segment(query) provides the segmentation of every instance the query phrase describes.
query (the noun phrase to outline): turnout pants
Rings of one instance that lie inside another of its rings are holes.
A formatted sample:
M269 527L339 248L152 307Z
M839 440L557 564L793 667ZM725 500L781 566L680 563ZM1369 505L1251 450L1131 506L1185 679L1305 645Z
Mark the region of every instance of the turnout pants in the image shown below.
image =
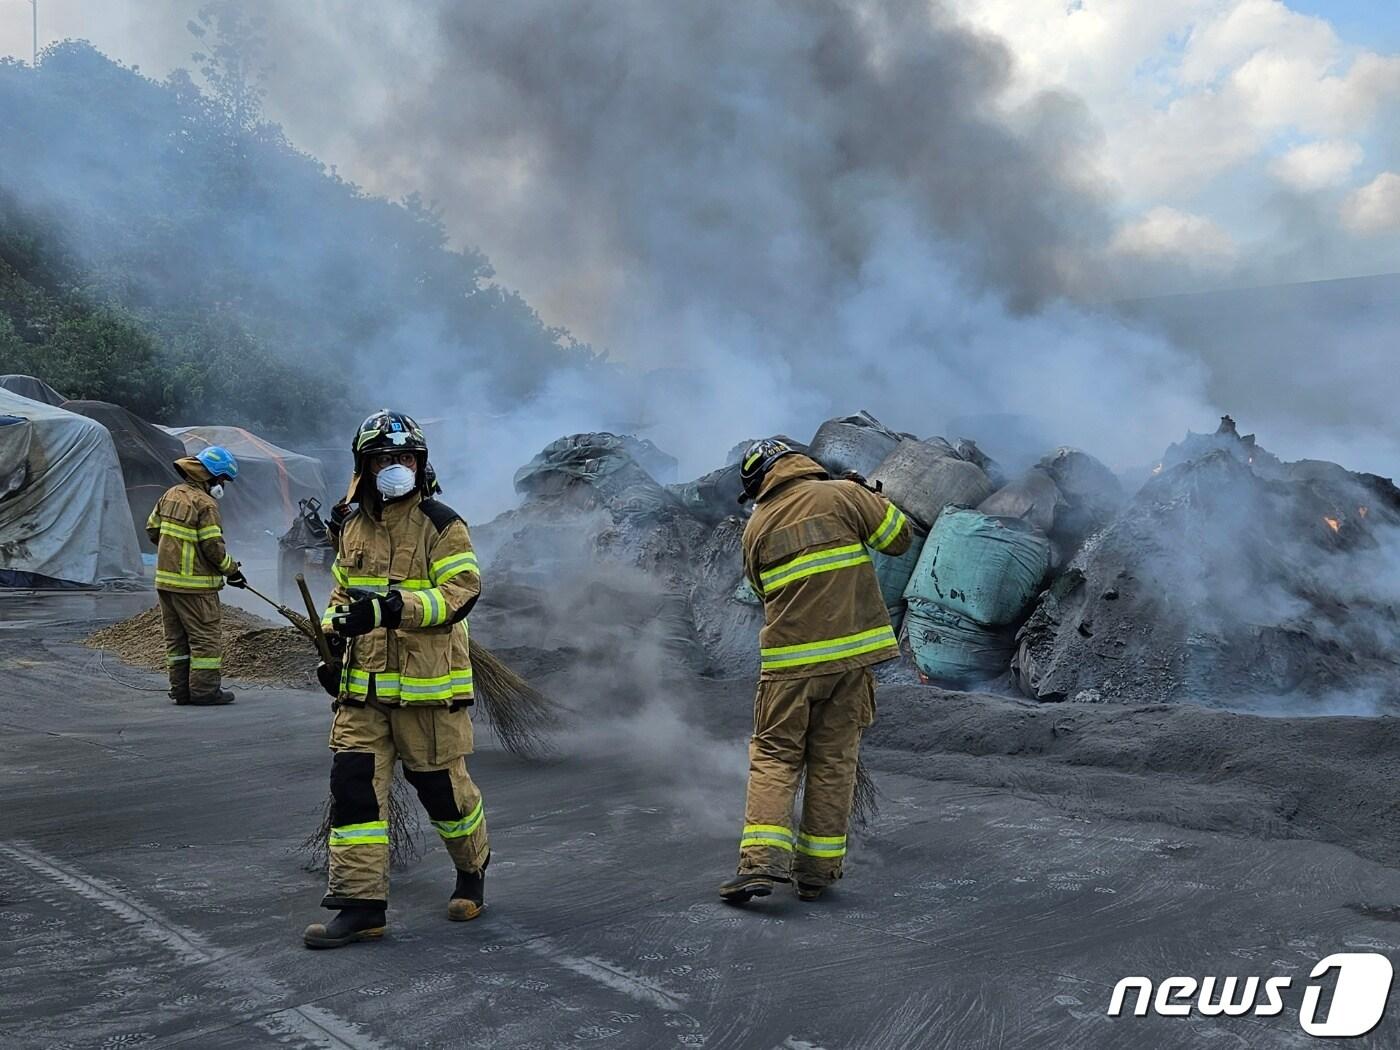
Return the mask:
M192 696L207 696L218 692L221 687L221 606L217 590L177 592L160 590L157 594L160 608L172 699L184 700Z
M780 878L796 877L802 883L826 885L841 877L861 734L874 718L874 678L867 668L791 680L760 681L756 698L745 816L738 874L762 873ZM800 777L806 772L801 818L794 831L793 814Z
M479 871L490 850L482 798L467 771L465 757L473 749L473 729L467 708L451 711L446 707L386 704L372 697L362 706L338 705L330 736L332 813L329 840L329 887L322 906L334 908L387 904L390 854L388 820L390 787L395 759L402 761L406 780L412 785L458 870Z

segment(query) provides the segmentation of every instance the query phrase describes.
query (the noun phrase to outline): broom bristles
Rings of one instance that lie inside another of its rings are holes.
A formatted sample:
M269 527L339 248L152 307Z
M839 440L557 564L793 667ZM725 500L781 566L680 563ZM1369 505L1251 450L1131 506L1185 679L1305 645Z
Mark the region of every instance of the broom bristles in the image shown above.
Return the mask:
M422 832L418 808L405 783L396 771L390 785L388 817L391 868L405 868L423 854ZM331 828L332 799L328 796L322 808L320 825L296 848L304 857L303 869L313 872L325 872L329 858L328 841Z
M858 759L856 770L852 809L852 823L857 829L864 830L878 820L881 794L878 787L866 768L862 759Z
M473 640L469 644L476 696L506 750L515 756L531 760L547 758L556 753L548 735L562 723L564 709L555 701L538 691L483 646Z

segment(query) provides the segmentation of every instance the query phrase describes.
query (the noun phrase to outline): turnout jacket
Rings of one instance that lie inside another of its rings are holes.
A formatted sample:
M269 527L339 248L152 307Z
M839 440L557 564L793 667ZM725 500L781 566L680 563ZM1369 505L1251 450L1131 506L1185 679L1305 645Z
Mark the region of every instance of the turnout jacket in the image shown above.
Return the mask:
M403 599L402 621L396 629L380 628L348 640L338 693L341 700L364 701L373 682L374 695L386 704L443 705L470 701L474 694L466 617L480 593L480 576L466 523L449 506L416 493L405 499L381 505L379 518L364 504L351 513L340 531L332 572L335 583L321 624L330 631L333 607L351 602L349 588L400 592Z
M807 456L795 454L779 458L765 479L743 536L745 574L764 605L765 623L760 635L761 680L796 679L851 670L898 657L898 646L873 567L871 550L896 556L908 550L913 535L904 513L882 496L853 481L829 480L824 468Z
M225 577L235 572L240 565L226 551L217 501L206 490L213 478L196 458L188 457L176 461L175 466L186 479L168 489L156 503L145 526L149 538L157 547L155 585L157 590L186 593L194 591L217 591L224 586Z

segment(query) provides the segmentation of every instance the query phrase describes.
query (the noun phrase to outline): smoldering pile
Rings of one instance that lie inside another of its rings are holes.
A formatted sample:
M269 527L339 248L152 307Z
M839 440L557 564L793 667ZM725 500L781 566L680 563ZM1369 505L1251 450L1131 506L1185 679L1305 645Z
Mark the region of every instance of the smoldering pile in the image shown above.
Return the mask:
M906 656L903 668L883 673L955 688L986 688L1047 701L1190 702L1209 706L1263 708L1287 699L1296 713L1343 710L1361 696L1384 709L1400 702L1394 683L1400 630L1399 492L1390 481L1317 461L1283 464L1225 419L1216 435L1192 435L1170 448L1146 484L1129 497L1118 477L1092 455L1070 447L1055 448L1011 477L972 440L897 433L865 413L824 422L808 444L789 439L837 476L856 470L905 511L915 526L915 545L901 558L872 557ZM578 434L555 441L516 474L523 505L475 531L495 579L539 598L586 561L640 572L655 584L653 609L632 611L638 623L664 623L671 655L695 672L726 678L755 675L761 607L743 579L737 445L721 468L683 485L665 477L675 464L648 443L610 434Z
M225 676L277 686L304 687L315 683L314 673L318 658L314 649L301 633L290 627L279 627L227 604L222 614L223 655L222 672ZM126 663L151 670L163 670L165 666L165 647L159 608L152 608L140 614L96 631L83 641L87 646L113 651Z

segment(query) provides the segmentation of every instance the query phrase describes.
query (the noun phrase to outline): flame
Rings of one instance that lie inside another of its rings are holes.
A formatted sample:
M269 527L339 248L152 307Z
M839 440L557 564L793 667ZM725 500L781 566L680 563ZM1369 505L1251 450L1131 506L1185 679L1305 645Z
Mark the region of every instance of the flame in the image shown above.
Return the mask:
M1161 473L1163 469L1163 463L1159 463L1153 467L1151 471L1152 475L1157 475Z
M1368 516L1368 507L1364 506L1358 506L1358 512L1359 516L1364 519Z
M1340 518L1325 516L1323 520L1334 533L1339 533L1342 522Z

